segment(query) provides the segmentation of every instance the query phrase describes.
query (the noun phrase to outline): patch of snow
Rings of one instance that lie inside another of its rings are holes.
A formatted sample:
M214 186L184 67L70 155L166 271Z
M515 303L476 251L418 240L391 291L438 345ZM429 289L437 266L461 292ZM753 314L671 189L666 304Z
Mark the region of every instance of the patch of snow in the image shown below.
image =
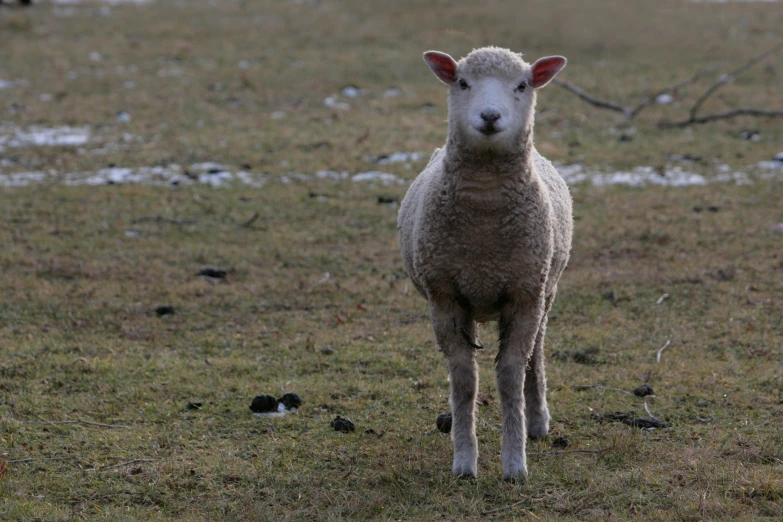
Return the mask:
M393 174L377 171L368 171L370 172L358 173L351 177L352 182L378 182L385 186L394 185L402 185L406 183L406 181Z
M337 172L339 171L324 170L320 170L315 173L315 177L318 179L331 179L337 181L348 179L349 173L345 171Z
M576 184L589 181L596 186L623 185L639 187L649 185L680 187L699 185L705 185L709 182L703 175L684 170L680 166L676 166L662 173L650 166L640 166L627 171L604 172L598 171L589 171L579 164L565 166L557 167L561 175L568 184Z
M668 94L660 94L655 98L656 103L663 105L672 103L674 101L674 97L672 95Z
M421 153L415 152L410 153L400 152L395 152L388 155L382 155L374 158L373 162L382 165L397 163L418 162L425 156Z
M347 87L343 88L341 92L342 92L343 96L350 98L354 98L359 96L362 94L362 90L354 86L345 86Z
M339 102L336 96L330 96L324 99L324 105L331 108L342 110L350 110L350 105L344 102Z
M38 126L33 126L26 129L11 129L0 127L0 151L3 145L14 148L41 146L79 146L87 144L90 141L91 133L89 126L79 127L64 126L51 128ZM13 133L9 136L1 135L9 130Z

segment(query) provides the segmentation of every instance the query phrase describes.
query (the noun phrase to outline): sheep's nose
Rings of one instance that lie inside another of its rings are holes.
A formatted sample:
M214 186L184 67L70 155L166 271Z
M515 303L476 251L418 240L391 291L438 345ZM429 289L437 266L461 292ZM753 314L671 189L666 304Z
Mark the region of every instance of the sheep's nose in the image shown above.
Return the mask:
M491 110L486 110L488 111L483 111L480 115L483 120L488 123L493 123L500 119L500 115L497 111Z

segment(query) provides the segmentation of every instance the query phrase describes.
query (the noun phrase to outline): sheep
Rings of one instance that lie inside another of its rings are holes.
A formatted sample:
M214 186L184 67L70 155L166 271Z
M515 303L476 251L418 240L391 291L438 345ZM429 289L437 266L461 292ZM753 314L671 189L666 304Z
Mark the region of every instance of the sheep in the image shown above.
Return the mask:
M544 57L529 65L517 54L503 48L486 47L474 50L458 62L446 53L427 51L423 58L435 75L448 86L449 125L446 146L436 149L423 172L412 182L399 208L398 237L405 270L419 293L426 297L438 347L445 354L450 380L450 402L453 419L453 475L463 478L476 476L478 451L475 430L475 401L479 384L474 350L482 348L478 336L478 323L498 321L500 347L495 360L496 380L502 415L501 465L506 480L528 479L525 451L526 435L536 440L548 435L550 418L547 402L543 347L547 316L557 293L557 284L569 259L573 231L572 204L568 188L551 163L537 152L532 141L537 90L547 85L566 64L564 56Z

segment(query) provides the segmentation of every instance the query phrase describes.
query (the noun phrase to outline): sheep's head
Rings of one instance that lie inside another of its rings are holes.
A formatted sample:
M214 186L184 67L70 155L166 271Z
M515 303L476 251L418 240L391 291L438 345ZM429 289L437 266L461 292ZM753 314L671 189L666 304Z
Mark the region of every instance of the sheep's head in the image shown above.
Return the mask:
M457 62L447 54L436 51L424 52L424 59L436 76L450 87L449 96L449 118L450 132L457 137L462 145L479 149L501 151L514 149L532 126L536 99L535 91L547 85L566 64L566 59L560 55L541 58L531 65L526 63L520 55L505 49L490 47L475 50Z

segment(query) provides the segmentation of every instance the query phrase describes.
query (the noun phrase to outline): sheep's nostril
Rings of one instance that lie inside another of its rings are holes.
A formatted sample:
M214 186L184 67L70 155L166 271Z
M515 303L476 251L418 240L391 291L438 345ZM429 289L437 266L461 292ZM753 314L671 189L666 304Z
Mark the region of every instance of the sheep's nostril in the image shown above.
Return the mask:
M501 117L499 113L495 111L485 111L480 114L480 115L483 120L488 123L493 123L500 119L500 117Z

